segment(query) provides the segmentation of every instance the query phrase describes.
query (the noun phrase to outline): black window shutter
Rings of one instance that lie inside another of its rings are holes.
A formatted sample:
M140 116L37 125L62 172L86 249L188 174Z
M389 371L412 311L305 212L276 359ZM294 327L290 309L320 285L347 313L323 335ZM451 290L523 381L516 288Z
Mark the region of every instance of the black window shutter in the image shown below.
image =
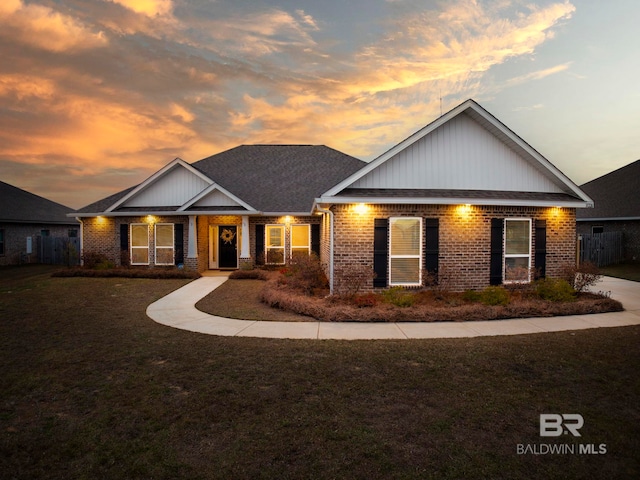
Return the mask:
M255 261L256 265L264 265L265 261L265 227L263 224L255 224L255 234L256 256Z
M542 278L546 277L546 220L535 220L535 252L534 263L536 271L536 278Z
M388 265L388 219L374 219L374 251L373 268L376 276L372 283L374 287L387 287Z
M128 251L129 247L129 225L125 223L121 224L120 225L120 250L123 251Z
M425 268L429 274L437 275L439 263L438 257L439 255L439 218L428 219L428 217L425 221L425 235L426 239L425 262Z
M491 221L491 233L490 256L490 285L498 285L502 284L502 272L503 250L503 235L504 223L503 219L497 218L493 218Z
M184 227L183 224L174 224L174 243L175 265L184 264L184 239L183 235L184 231Z
M320 255L320 224L311 224L311 251L319 257Z

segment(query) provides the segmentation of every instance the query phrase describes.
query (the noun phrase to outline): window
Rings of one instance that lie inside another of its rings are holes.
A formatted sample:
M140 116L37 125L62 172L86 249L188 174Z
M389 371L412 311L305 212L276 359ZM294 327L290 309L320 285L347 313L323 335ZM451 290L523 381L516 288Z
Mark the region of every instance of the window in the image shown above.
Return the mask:
M531 219L505 219L504 277L505 283L530 282L531 253Z
M49 237L50 235L50 230L46 229L42 229L44 230L41 230L41 236L44 237Z
M389 220L390 232L390 239L389 258L390 266L389 270L390 274L390 285L417 286L421 285L422 257L422 219L411 217L396 217Z
M174 265L174 224L155 224L155 265Z
M4 229L0 229L0 255L4 255L5 253L5 242Z
M266 237L265 245L266 255L266 264L285 264L285 230L284 225L266 225L265 233Z
M149 241L148 224L131 224L130 228L131 248L130 256L132 265L149 265Z
M594 234L599 234L604 233L604 227L602 226L592 226L591 229L592 230L591 233Z
M310 225L306 224L299 225L291 225L291 257L293 258L300 255L307 256L310 254Z
M76 229L69 229L68 232L68 237L71 238L77 238L78 236L78 230Z

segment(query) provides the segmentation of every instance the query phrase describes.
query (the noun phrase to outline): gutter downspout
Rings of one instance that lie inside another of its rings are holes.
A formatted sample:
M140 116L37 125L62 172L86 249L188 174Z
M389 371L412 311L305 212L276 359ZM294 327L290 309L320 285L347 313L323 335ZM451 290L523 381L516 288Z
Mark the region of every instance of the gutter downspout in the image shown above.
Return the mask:
M330 256L329 261L329 277L330 295L333 295L334 291L334 217L333 213L330 209L326 209L319 206L316 206L317 210L322 213L325 214L325 213L329 215L330 224L329 253Z
M79 253L78 251L80 264L82 267L84 263L83 258L84 234L84 225L81 217L75 217L76 221L80 222L80 240Z

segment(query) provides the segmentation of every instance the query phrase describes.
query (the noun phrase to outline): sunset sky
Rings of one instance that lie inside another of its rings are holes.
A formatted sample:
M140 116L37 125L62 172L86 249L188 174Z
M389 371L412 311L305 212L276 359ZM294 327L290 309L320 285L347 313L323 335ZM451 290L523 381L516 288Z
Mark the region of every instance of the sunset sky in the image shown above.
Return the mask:
M640 2L633 0L518 1L441 0L0 0L0 180L74 208L78 208L137 183L178 156L189 163L240 144L271 143L324 144L365 160L371 160L467 98L475 99L577 183L583 183L640 158Z

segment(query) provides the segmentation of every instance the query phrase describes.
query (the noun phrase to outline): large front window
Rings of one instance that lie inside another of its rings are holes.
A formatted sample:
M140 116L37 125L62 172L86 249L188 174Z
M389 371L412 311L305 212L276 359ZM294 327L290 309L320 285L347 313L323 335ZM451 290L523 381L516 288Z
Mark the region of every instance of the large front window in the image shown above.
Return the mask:
M132 265L149 265L149 233L147 224L131 224L130 228L131 228L130 234L131 238L131 247L130 256Z
M504 279L506 283L530 282L531 257L531 219L505 219Z
M294 258L297 256L308 256L310 253L310 225L307 224L291 225L291 257Z
M266 264L285 264L285 229L284 225L266 225L266 232L265 230L266 238L265 246L266 254Z
M390 220L390 248L389 253L390 269L390 285L413 286L418 286L421 284L422 258L422 219L413 217L392 217Z
M174 265L174 224L155 224L155 265Z

